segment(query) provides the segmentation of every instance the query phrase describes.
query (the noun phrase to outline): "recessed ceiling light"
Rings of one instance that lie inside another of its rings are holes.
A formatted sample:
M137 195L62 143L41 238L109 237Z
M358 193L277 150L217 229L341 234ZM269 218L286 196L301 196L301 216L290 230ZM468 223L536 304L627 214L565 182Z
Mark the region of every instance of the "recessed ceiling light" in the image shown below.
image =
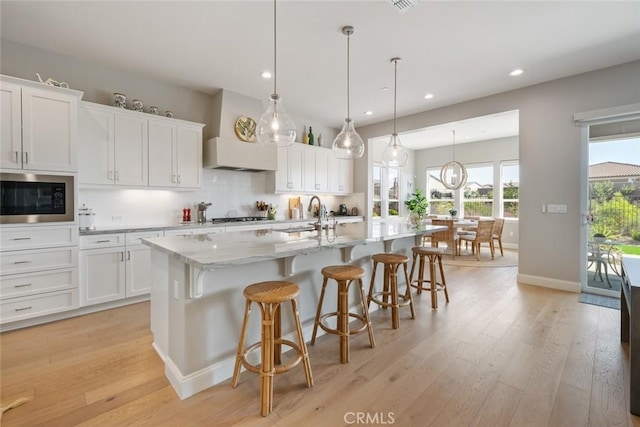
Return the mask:
M465 136L465 139L470 139L470 136Z
M424 98L427 99L431 99L435 96L433 94L429 93L425 95Z
M365 111L364 114L368 116L373 114L373 112L371 111Z
M380 89L383 91L388 91L389 89L389 88L385 86Z
M262 77L262 78L266 79L270 79L272 76L272 74L268 71L263 71L261 75Z
M518 68L513 70L509 73L509 76L518 76L522 74L523 73L523 69Z

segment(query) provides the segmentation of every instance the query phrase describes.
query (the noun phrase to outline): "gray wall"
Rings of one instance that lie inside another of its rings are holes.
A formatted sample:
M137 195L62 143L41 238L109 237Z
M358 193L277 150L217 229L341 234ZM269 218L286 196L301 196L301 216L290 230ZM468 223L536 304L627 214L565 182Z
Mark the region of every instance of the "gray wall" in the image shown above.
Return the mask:
M575 289L580 280L580 266L583 249L580 244L581 232L581 175L586 177L586 165L580 128L574 124L574 113L632 104L640 103L640 60L630 63L552 81L398 119L398 131L402 132L500 112L518 109L520 128L519 142L520 180L519 277L556 287ZM367 155L356 163L356 191L364 191L370 178L368 169L369 159ZM391 133L392 120L358 129L365 139ZM569 205L567 214L542 214L541 204L560 203Z

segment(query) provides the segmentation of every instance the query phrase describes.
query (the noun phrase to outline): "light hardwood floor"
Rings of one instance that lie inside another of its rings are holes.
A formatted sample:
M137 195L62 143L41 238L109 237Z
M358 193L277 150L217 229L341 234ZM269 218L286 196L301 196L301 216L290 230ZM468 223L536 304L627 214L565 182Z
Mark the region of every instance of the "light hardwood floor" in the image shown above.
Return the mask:
M416 319L411 321L407 308L401 311L400 329L392 330L389 310L379 310L372 314L377 347L370 350L366 333L351 339L351 363L339 364L338 338L333 335L320 337L314 347L308 347L316 386L306 389L302 366L275 378L274 413L264 418L259 415L259 383L257 374L242 373L237 390L227 381L181 402L164 376L163 365L151 347L148 302L3 334L1 339L1 400L3 406L22 396L30 401L3 414L3 426L128 426L221 426L234 425L327 426L356 425L357 414L379 424L403 426L495 426L500 425L557 426L640 426L640 418L628 414L628 346L619 342L619 311L579 303L575 294L516 284L516 268L477 268L445 266L452 303L445 305L442 294L439 311L431 311L429 294L416 297Z

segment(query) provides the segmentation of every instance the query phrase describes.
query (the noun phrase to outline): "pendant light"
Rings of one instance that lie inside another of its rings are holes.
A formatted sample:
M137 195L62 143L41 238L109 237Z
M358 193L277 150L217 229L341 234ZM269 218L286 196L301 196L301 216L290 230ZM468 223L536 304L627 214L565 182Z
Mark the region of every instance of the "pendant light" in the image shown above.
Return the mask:
M291 118L285 111L282 105L282 102L277 92L277 69L276 16L276 0L274 0L273 5L274 29L274 58L273 81L273 92L268 101L268 107L266 111L260 118L257 124L256 136L259 142L263 144L275 144L279 146L287 146L294 143L296 136L296 128L295 124Z
M468 177L467 171L465 166L455 160L455 130L452 131L453 137L453 160L447 163L442 167L440 175L441 182L447 189L454 190L460 189L466 184Z
M350 55L350 37L354 32L353 26L346 26L342 28L342 33L347 36L347 115L341 131L334 140L332 145L332 149L336 157L343 159L352 159L362 157L365 147L362 139L355 129L354 124L350 117L350 86L349 81L350 73L349 63Z
M393 123L394 127L392 136L388 145L383 152L383 162L390 167L403 167L406 165L409 156L406 148L401 143L398 136L396 126L396 114L397 92L397 62L402 59L398 57L395 57L390 60L394 65L394 104Z

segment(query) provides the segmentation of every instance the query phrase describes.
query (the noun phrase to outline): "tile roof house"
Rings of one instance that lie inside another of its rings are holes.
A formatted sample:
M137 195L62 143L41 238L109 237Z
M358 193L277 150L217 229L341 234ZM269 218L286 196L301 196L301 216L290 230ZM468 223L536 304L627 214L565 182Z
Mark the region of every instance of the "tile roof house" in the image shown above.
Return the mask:
M633 196L640 196L640 165L634 164L614 162L603 162L598 164L589 165L588 174L589 181L590 183L598 181L609 181L613 183L615 191L618 191L624 184L635 183L636 187L636 191L630 195Z

